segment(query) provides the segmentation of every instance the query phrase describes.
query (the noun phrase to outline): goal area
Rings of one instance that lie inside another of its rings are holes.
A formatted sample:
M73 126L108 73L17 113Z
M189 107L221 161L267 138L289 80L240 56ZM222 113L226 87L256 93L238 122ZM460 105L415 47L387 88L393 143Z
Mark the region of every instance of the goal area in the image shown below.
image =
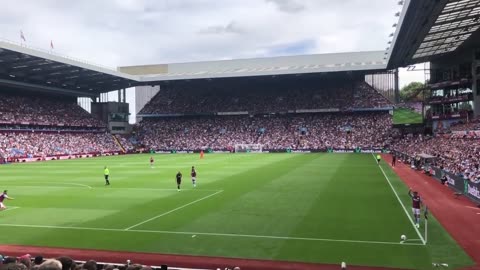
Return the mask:
M263 152L263 145L261 144L235 144L235 153L259 153Z

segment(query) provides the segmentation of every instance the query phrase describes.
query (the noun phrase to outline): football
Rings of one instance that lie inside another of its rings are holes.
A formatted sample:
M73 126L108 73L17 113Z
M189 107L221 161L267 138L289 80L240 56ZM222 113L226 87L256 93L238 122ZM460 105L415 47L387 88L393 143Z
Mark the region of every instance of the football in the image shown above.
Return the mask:
M401 235L401 240L404 241L408 238L404 235Z

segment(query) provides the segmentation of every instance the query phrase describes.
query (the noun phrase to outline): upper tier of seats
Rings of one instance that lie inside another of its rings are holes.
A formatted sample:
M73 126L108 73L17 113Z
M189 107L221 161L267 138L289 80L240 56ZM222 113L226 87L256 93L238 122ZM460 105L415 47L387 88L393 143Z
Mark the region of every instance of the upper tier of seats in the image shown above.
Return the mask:
M4 93L0 92L0 124L7 124L37 125L48 126L59 126L94 127L106 127L105 123L95 118L76 103L76 99L68 98L62 98L49 96L31 95L24 94L20 95L9 93Z
M203 113L247 111L253 113L283 112L292 110L337 108L343 110L355 108L382 108L391 106L391 103L365 82L355 83L351 82L337 83L329 85L329 84L314 86L307 88L282 88L274 89L270 88L259 90L254 88L250 89L234 90L222 88L201 88L197 89L187 88L169 88L161 89L157 95L141 110L139 114L161 114L184 113Z

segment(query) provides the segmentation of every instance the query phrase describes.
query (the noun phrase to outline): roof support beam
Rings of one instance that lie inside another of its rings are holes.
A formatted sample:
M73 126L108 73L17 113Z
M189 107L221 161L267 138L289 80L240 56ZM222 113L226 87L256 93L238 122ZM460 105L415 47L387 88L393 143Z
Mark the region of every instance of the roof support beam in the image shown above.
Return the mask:
M87 93L79 91L71 90L48 86L40 86L40 85L21 82L15 81L10 80L0 79L0 85L7 86L15 88L27 89L42 92L52 92L64 94L66 95L77 96L95 97L95 93Z
M463 29L472 28L476 26L480 25L480 21L474 21L476 22L472 23L458 27L459 26L452 27L445 29L432 32L429 32L427 36L430 35L439 34L451 31ZM462 31L465 32L469 32L467 31Z
M423 43L432 42L443 40L445 40L449 38L454 38L463 36L469 33L460 33L462 34L450 35L449 35L445 37L440 37L433 39L424 40L422 43L423 45ZM460 40L460 38L456 39L459 40Z

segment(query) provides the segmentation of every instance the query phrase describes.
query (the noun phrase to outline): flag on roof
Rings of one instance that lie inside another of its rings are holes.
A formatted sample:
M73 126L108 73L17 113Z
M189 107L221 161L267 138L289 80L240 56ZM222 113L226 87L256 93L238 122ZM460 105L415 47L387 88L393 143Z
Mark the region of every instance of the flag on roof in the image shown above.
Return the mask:
M25 43L26 41L26 40L23 32L21 29L20 33L20 37Z

